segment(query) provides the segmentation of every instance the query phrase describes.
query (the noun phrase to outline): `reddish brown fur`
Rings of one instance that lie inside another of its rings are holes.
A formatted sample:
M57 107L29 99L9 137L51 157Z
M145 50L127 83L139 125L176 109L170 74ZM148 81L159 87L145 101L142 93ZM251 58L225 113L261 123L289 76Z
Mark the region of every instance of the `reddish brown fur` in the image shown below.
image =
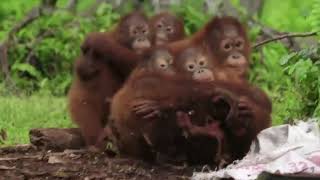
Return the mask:
M225 125L225 132L227 135L228 143L230 146L232 157L234 159L238 159L243 157L248 151L251 144L253 140L260 131L271 126L271 109L268 108L271 103L268 97L262 98L258 91L263 92L256 87L245 83L239 84L235 83L219 82L215 82L216 90L215 89L216 94L221 94L222 98L226 96L231 98L232 100L230 104L231 105L231 109L227 119L224 123ZM217 95L218 97L221 95Z
M216 64L217 68L217 78L220 80L230 79L230 78L239 80L247 78L249 67L250 51L251 53L250 45L245 28L241 24L240 22L235 19L231 17L226 17L222 18L216 18L210 23L206 27L206 31L208 35L206 44L207 44L208 51ZM228 57L234 52L224 52L221 46L223 40L232 40L234 44L237 38L243 39L242 48L237 50L235 46L233 46L235 53L238 53L244 57L242 64L236 64L231 66L228 61ZM236 37L228 38L226 34L226 33L233 31L236 31L233 33L237 33Z
M214 89L220 89L223 94L227 92L227 94L221 97L229 96L232 97L232 107L230 113L235 114L224 123L226 126L223 131L228 132L226 137L228 140L227 144L232 145L231 152L233 160L242 157L248 150L251 142L261 130L270 126L270 116L272 109L271 102L265 93L260 89L249 84L245 78L245 74L247 71L247 65L235 67L228 67L223 60L229 55L221 53L220 54L219 43L223 37L224 26L231 24L239 28L238 31L241 36L245 39L245 46L244 50L240 51L248 62L250 50L250 46L243 27L233 19L223 18L216 18L203 29L200 33L208 32L206 36L212 37L205 39L201 39L205 35L201 34L196 34L192 37L182 42L175 43L169 46L173 52L184 54L187 49L193 48L195 49L194 53L178 59L176 63L179 69L183 70L179 72L188 76L189 78L194 72L187 71L184 67L188 57L194 60L194 55L198 52L202 53L207 59L211 60L205 68L209 69L214 75ZM222 130L218 128L210 130L207 126L199 127L193 125L188 128L191 129L196 129L200 133L209 135L221 132ZM210 39L215 43L210 44ZM207 50L203 54L203 49ZM235 146L232 144L238 144Z
M216 81L212 83L207 83L207 88L203 85L200 91L205 89L207 98L211 100L211 104L207 110L213 119L209 123L199 124L203 119L196 117L186 115L178 117L178 126L184 129L189 134L187 150L191 163L218 163L214 165L225 165L219 163L230 163L237 159L241 159L248 151L253 140L260 131L271 126L271 112L267 109L269 101L266 105L264 101L252 95L255 94L257 89L249 84L236 84ZM221 99L224 104L229 104L226 106L221 104Z
M185 37L184 24L183 20L172 14L167 12L163 12L151 17L150 22L150 26L152 27L154 35L155 44L157 45L161 45L172 42L176 41L181 40Z
M106 47L102 46L106 41L106 39L109 40L109 43L116 43L128 49L133 50L133 43L134 39L139 37L132 37L133 33L138 33L137 36L140 36L146 40L150 41L152 46L153 40L153 34L149 25L148 18L142 13L138 11L134 11L121 18L117 26L113 31L102 33L91 33L94 35L89 34L82 46L82 51L84 54L89 50L93 50L94 52L108 57L111 51L109 45L106 45ZM131 32L131 27L134 27L135 32Z
M163 72L155 72L147 65L148 61L141 63L132 73L123 87L116 94L113 99L111 107L111 114L112 124L118 136L118 144L121 153L137 157L146 158L148 153L150 156L152 150L168 153L170 153L172 147L177 148L182 141L175 142L182 137L181 132L176 124L175 117L175 112L177 109L192 108L192 102L206 102L207 93L210 95L211 91L200 93L205 88L198 84L176 74L163 74ZM154 114L158 110L162 113ZM144 116L152 113L153 116ZM201 105L197 109L202 109Z
M92 145L99 146L101 142L97 142L98 139L104 139L98 136L104 132L102 130L109 114L109 104L116 91L120 88L127 77L136 64L142 58L137 53L128 47L129 40L128 31L130 24L137 23L141 21L147 24L148 20L144 15L138 12L134 12L122 18L118 26L115 31L108 33L91 33L86 39L82 46L83 55L75 62L75 67L74 80L68 95L69 97L69 110L73 121L79 125L87 145L91 146Z
M190 137L189 142L196 142L198 137L202 137L211 139L211 141L205 141L206 145L210 145L217 137L219 150L221 146L223 152L216 151L216 145L207 148L212 147L212 154L207 156L203 159L189 151L189 157L194 158L191 162L209 162L213 163L215 153L219 153L218 160L221 160L223 154L231 154L233 160L242 156L248 149L251 142L258 132L270 125L270 113L264 110L264 106L259 100L252 97L251 86L245 85L230 84L224 82L198 83L174 76L164 76L141 69L134 72L125 85L114 97L111 110L112 114L113 124L118 133L120 150L122 153L140 157L146 157L146 150L150 152L152 149L157 147L159 140L153 138L158 137L162 137L160 141L166 143L160 147L172 147L176 142L174 137L179 137L181 132L177 126L189 132ZM175 118L172 114L180 108L193 108L199 113L196 117L192 117L194 125L188 126L169 124L160 125L155 122L168 122L168 120L172 123ZM139 116L129 107L136 102L145 102L150 107L160 110L162 114L168 110L171 112L164 120L156 116L150 119L144 119ZM217 119L209 124L203 123L208 115L216 118L215 111L218 106L214 105L216 97L220 97L227 98L230 105L231 110L227 110L228 118ZM243 99L250 105L253 115L248 117L243 117L239 115L238 102ZM212 99L210 109L207 108L208 101L204 99ZM232 146L236 150L228 151L228 146ZM196 107L191 102L195 102L200 106ZM222 130L220 124L227 128ZM238 146L234 146L233 143L238 143ZM247 129L242 133L243 127ZM211 161L207 158L212 157ZM250 122L247 128L247 122ZM163 135L164 128L166 131ZM225 142L225 135L227 139Z
M169 97L171 92L169 88L172 87L170 79L173 76L153 71L153 63L150 64L148 61L142 61L132 73L123 87L116 94L113 99L111 107L111 115L110 117L114 131L118 140L119 149L121 153L137 157L149 159L153 157L151 153L152 149L149 138L150 138L150 131L154 125L150 119L144 119L139 116L137 116L133 110L133 104L137 101L142 102L150 100L163 102L163 101L173 101L167 97ZM164 86L169 89L165 92L159 87L164 87L162 83L158 82L164 82L171 86ZM169 143L171 139L167 139ZM175 102L167 102L170 103L177 103ZM177 97L174 94L173 97Z
M194 47L192 46L187 48L178 55L176 60L174 64L179 74L180 74L190 79L200 82L206 82L213 81L215 78L214 72L216 71L214 64L211 60L206 51L201 47Z
M239 84L235 86L244 87L248 86L248 83L245 77L246 77L248 71L248 67L250 55L250 43L246 34L246 30L240 22L234 18L230 17L216 17L206 24L204 28L199 31L189 38L182 41L176 42L168 46L172 52L180 54L186 49L190 47L199 47L205 49L207 53L206 56L214 63L212 71L213 71L215 80L226 82L233 84ZM230 32L234 30L237 34L235 38L240 38L244 39L243 48L236 50L243 55L246 63L236 66L231 67L226 63L226 59L231 53L221 51L221 42L225 39L230 37L225 35ZM251 87L252 97L258 100L258 102L269 114L272 110L271 102L265 93L260 89L256 87Z
M265 106L257 99L252 96L252 92L256 91L251 86L247 86L220 82L197 84L193 84L191 81L181 82L168 77L164 79L151 74L150 73L147 77L145 73L142 77L136 76L142 90L135 85L130 88L125 90L128 86L121 90L115 97L112 112L116 112L113 117L120 137L120 142L126 142L131 144L119 144L124 153L140 157L145 157L146 150L156 148L158 141L154 139L154 133L157 132L156 137L162 137L161 143L166 142L162 147L171 147L175 142L173 137L179 137L181 131L177 129L175 124L166 124L161 126L153 122L173 121L174 116L170 115L163 119L156 118L150 119L141 119L128 108L131 104L137 100L144 100L159 103L155 106L162 112L169 108L173 113L178 110L180 105L195 110L198 114L194 117L192 115L192 125L188 126L178 125L189 134L187 151L190 163L218 163L222 160L229 162L242 157L247 152L252 141L260 131L270 126L270 113L265 110ZM222 108L218 105L214 105L216 97L227 98L231 110L227 110L228 114L227 119L221 119L215 116L215 111L220 111L214 108ZM193 149L190 153L190 148L195 147L193 142L203 142L202 147L207 147L207 149ZM146 86L145 83L140 81L143 76L147 78L145 82L151 83L155 83L154 86ZM245 110L245 113L239 106L240 101L250 108ZM213 121L208 124L204 122L208 115L213 117ZM210 109L205 105L209 103L203 99L212 99ZM200 107L195 107L187 101L192 101L197 103ZM132 134L137 134L135 141ZM170 87L165 91L163 87ZM165 134L161 134L165 128ZM175 146L179 149L179 143ZM143 140L146 136L148 140ZM151 103L147 105L155 105ZM144 145L140 143L144 141ZM211 154L209 153L211 146ZM225 155L230 155L230 158ZM250 111L248 115L247 110Z
M224 140L224 133L221 129L219 123L216 126L211 123L212 127L206 127L206 120L211 116L209 107L214 108L215 106L209 106L210 97L214 95L215 87L213 83L198 83L177 74L164 74L162 72L154 72L146 60L138 66L131 75L121 90L117 92L112 101L111 110L112 129L116 135L119 148L121 153L124 154L147 159L154 157L152 153L153 150L171 154L172 153L181 153L181 149L186 141L182 136L181 130L187 130L191 137L189 142L193 142L194 138L203 136L210 139L213 144L216 148L216 139L218 139L219 150ZM180 109L189 110L194 110L196 113L192 118L197 125L191 126L185 126L177 124L181 121L175 121L175 112ZM207 162L214 163L215 151L219 160L222 158L220 154L226 152L216 151L208 147L209 152L213 152L204 158L200 158L195 157L184 149L182 151L188 154L189 162L194 163L203 163ZM152 113L160 110L161 113L155 114ZM145 115L153 114L153 116L145 116ZM206 157L212 157L207 160Z
M133 111L131 105L137 101L145 105L151 106L151 112L157 112L153 108L163 111L170 110L176 111L180 106L179 100L183 99L182 106L188 106L189 98L194 99L200 102L200 100L194 97L194 94L201 94L210 97L212 92L219 88L223 97L232 97L232 104L237 104L232 106L232 116L222 123L226 125L225 131L228 141L227 145L232 145L232 154L233 158L240 158L247 151L252 140L258 132L270 125L270 120L269 99L260 94L257 90L246 84L246 81L238 81L242 84L235 84L239 76L234 74L236 69L232 69L221 66L223 60L223 56L215 52L214 44L211 43L212 39L212 35L210 30L215 31L213 25L220 28L222 22L228 22L222 26L229 24L229 20L220 20L226 18L215 18L202 30L197 33L192 37L188 39L169 46L172 53L177 54L189 47L200 47L206 50L207 54L213 61L217 67L221 69L220 73L215 73L219 80L225 81L212 86L196 86L190 81L177 81L172 77L163 76L153 72L144 71L148 68L144 66L135 70L131 77L122 89L114 97L111 110L112 114L113 125L119 140L120 151L124 153L140 157L145 157L147 152L151 152L154 144L153 133L157 132L172 126L159 126L156 122L163 122L161 118L153 116L153 120L140 118ZM170 144L172 136L175 136L178 131L174 125L172 129L168 129L165 138L166 143ZM201 132L212 136L212 128L207 130ZM142 115L150 113L143 108ZM170 118L164 118L167 120L172 120L171 113L169 113ZM230 24L235 23L230 19ZM227 81L231 84L225 85ZM246 58L250 58L244 53ZM236 27L243 27L236 25ZM257 93L256 95L251 95Z
M176 54L182 53L187 49L191 47L196 47L205 50L205 55L214 65L212 70L214 74L215 81L213 83L216 90L220 89L222 98L231 97L232 101L230 101L231 105L230 117L226 121L221 123L225 126L223 129L227 136L227 145L231 145L231 151L232 159L241 158L247 152L252 141L261 130L270 126L271 102L264 92L257 88L250 85L246 80L246 76L248 69L250 50L250 44L247 37L245 29L236 19L229 17L217 17L212 20L201 30L194 35L187 39L170 44L169 47L172 52ZM232 41L242 38L243 40L243 48L236 51L242 55L242 64L234 66L230 66L227 61L228 56L234 52L226 53L222 52L220 47L223 40L228 39L230 34L234 35ZM211 130L205 126L199 130L199 128L191 125L189 131L196 129L203 134L213 134L221 131L219 128ZM183 60L177 63L179 65L183 64ZM212 87L207 88L212 90Z
M206 26L203 31L208 36L206 44L207 44L207 51L210 57L215 64L214 69L214 75L217 80L231 83L235 83L239 85L244 87L248 86L247 76L249 71L249 63L251 51L251 46L246 32L246 28L237 20L231 17L223 17L219 18L215 18L210 22ZM221 44L223 40L228 39L225 33L231 30L235 30L238 35L234 38L229 38L229 40L234 40L240 38L244 40L243 44L243 48L235 50L243 56L243 60L242 64L238 64L231 66L228 64L227 59L232 52L223 52L221 48ZM252 93L252 98L257 99L258 103L264 107L270 114L272 110L272 105L270 100L266 94L260 88L249 85ZM195 37L198 42L201 37L199 35Z
M148 25L149 26L148 18L145 15L145 14L139 11L134 11L125 16L123 16L120 20L118 25L114 32L111 33L110 36L115 38L115 41L119 42L122 45L129 49L132 49L132 39L131 39L128 37L130 26L137 23L144 23ZM151 31L151 28L149 28L147 37L151 42L153 38L153 35Z
M200 30L190 37L183 40L172 43L168 46L173 53L179 54L186 49L190 47L200 47L206 51L208 56L214 64L216 68L215 67L216 78L220 80L224 80L229 81L232 79L232 81L241 81L245 80L248 72L250 53L250 43L247 36L246 31L243 25L236 19L232 17L215 17L205 25L205 27ZM225 64L226 60L226 53L220 53L221 51L219 48L223 39L225 39L224 32L228 29L234 30L238 33L238 37L245 39L244 40L244 50L239 51L247 59L247 63L238 67L229 67Z
M134 39L130 38L130 26L136 25L135 26L138 32L143 33L144 29L138 25L141 25L148 29L146 33L141 35L146 41L150 41L151 45L153 44L153 36L148 24L148 20L146 16L142 13L138 11L135 11L121 18L120 22L114 31L109 32L105 33L99 32L90 33L85 40L81 47L84 55L91 52L96 56L100 57L101 60L112 66L112 68L117 70L122 77L123 75L125 79L141 58L136 54L140 54L148 49L132 49Z
M168 121L159 117L145 119L135 113L132 106L138 100L140 104L144 102L150 107L153 105L148 102L159 102L156 108L162 109L162 104L165 105L172 104L173 108L177 106L174 98L179 96L171 93L176 93L166 89L165 93L160 90L160 86L163 88L167 83L161 83L159 86L159 82L163 82L166 78L154 76L154 75L146 73L145 77L137 77L127 82L121 90L114 96L111 107L111 119L112 125L118 135L118 144L120 153L137 157L148 159L152 158L152 150L158 146L151 134L159 130L163 131L165 129L162 135L168 144L173 144L170 133L175 133L176 130L167 127L162 130L163 125L159 125L158 123ZM135 80L139 80L139 82L134 83Z
M206 164L219 166L220 162L227 159L226 158L229 152L227 146L228 146L225 135L224 131L221 126L222 119L216 119L216 115L213 110L219 107L212 103L204 103L207 104L212 104L208 108L204 108L202 104L199 108L194 108L192 113L186 113L179 111L177 113L177 122L178 126L182 129L185 135L185 146L184 150L186 154L188 163L193 164Z
M75 65L74 80L68 94L69 110L72 120L77 123L80 128L85 139L86 145L96 145L96 141L103 128L103 124L106 120L106 115L109 113L106 110L109 103L106 101L106 97L110 97L121 87L122 81L118 77L113 74L111 69L106 66L101 62L82 56L76 60ZM80 67L84 65L89 66L93 69L98 73L96 77L92 78L85 76L80 76L79 74L86 74ZM94 61L94 64L90 64L91 61ZM86 79L82 78L86 77Z
M104 33L95 32L88 35L87 39L85 41L82 46L84 56L92 56L105 64L102 66L107 66L113 69L117 74L117 76L125 80L132 70L140 60L141 56L129 49L120 44L112 39L110 39L108 34ZM87 67L85 66L82 68L84 69ZM88 48L88 46L91 47L92 48Z

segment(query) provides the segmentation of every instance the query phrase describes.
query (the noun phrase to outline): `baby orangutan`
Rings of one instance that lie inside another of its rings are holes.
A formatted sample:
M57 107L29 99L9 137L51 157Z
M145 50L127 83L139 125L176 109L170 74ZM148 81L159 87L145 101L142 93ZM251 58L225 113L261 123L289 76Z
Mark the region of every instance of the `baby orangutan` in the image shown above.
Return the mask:
M208 59L215 65L215 75L217 80L227 80L240 81L245 80L249 69L250 42L247 37L246 31L243 25L235 18L226 16L228 17L215 17L210 20L205 26L190 37L179 41L174 42L169 44L168 47L173 53L178 54L187 49L191 47L198 47L204 51L207 55Z
M176 74L172 66L173 61L173 57L166 49L156 49L146 56L145 60L139 63L135 70L132 73L123 87L115 95L112 101L110 119L113 132L117 140L117 144L121 154L123 154L150 160L154 158L153 151L153 141L150 136L151 131L160 126L155 119L160 118L156 112L146 115L149 113L143 108L147 107L143 103L150 105L148 108L153 108L152 104L147 103L153 101L167 103L167 101L174 101L174 99L169 99L169 95L175 97L172 93L169 86L163 85L171 83L170 79ZM168 133L163 131L162 133L164 139L171 132L175 132L175 130L167 129ZM153 121L148 118L155 117ZM170 142L170 136L166 139Z
M268 109L271 103L267 96L266 97L268 101L266 103L264 98L256 98L257 95L260 96L259 91L257 94L257 88L253 86L248 83L242 83L240 84L224 82L215 82L215 93L216 95L213 100L218 99L225 99L226 97L230 100L227 100L230 108L229 113L227 117L223 122L224 131L227 138L232 160L240 159L243 158L248 151L252 142L256 137L259 132L271 126L271 110Z
M178 111L176 120L178 127L188 134L187 143L187 154L190 163L196 164L205 163L223 165L224 161L228 163L243 156L249 149L250 144L259 131L270 126L270 115L269 104L271 104L268 98L261 98L260 90L244 81L240 83L215 80L215 69L212 61L209 61L205 51L197 47L191 47L182 52L178 57L174 63L177 70L178 74L189 79L190 83L183 86L192 90L194 94L201 94L207 97L207 102L199 99L194 99L201 107L188 106L197 110L195 114L201 114L201 116L191 116L187 113ZM143 114L146 118L154 117L162 111L157 101L149 101L136 104L136 114ZM193 86L191 81L197 82L201 84L194 83ZM207 149L201 148L208 145Z
M164 45L164 44L180 40L184 38L185 37L184 26L183 20L169 13L165 12L153 16L150 20L150 25L153 29L155 45Z
M227 146L222 146L224 133L220 127L220 121L217 119L223 120L226 118L229 109L224 108L220 111L216 105L222 105L209 100L215 88L211 82L214 78L211 63L201 49L197 48L189 48L180 55L173 64L176 69L177 73L173 76L167 79L158 79L158 82L154 81L154 86L145 86L143 90L147 90L156 95L156 90L161 88L161 93L162 99L147 98L140 100L134 100L132 103L132 110L137 117L154 122L171 122L160 126L159 123L153 123L153 128L149 128L152 140L147 140L157 145L162 144L162 147L168 147L168 144L173 144L179 149L187 153L188 161L193 164L206 163L211 164L220 162L223 153L222 148ZM209 141L205 145L210 147L206 148L207 152L204 153L197 149L194 149L193 143L197 140L201 140L205 139ZM189 110L194 112L191 119L183 114ZM186 139L182 137L181 131L184 131L191 136ZM187 149L178 147L186 143ZM154 133L157 131L163 131L166 130L166 134L162 133ZM172 139L172 143L167 143ZM170 103L165 101L171 100ZM154 91L150 91L151 87ZM169 94L165 91L168 90ZM167 98L163 95L166 94ZM183 109L181 112L179 109ZM190 151L191 149L196 151ZM205 155L201 157L198 156Z
M141 62L133 72L121 90L117 92L112 101L111 110L111 125L116 138L120 153L150 160L154 159L154 152L159 152L171 155L178 153L183 147L185 142L182 136L182 128L177 126L176 114L177 110L183 112L193 110L198 113L196 118L203 119L210 118L207 109L207 100L210 95L211 91L201 91L207 89L197 82L189 79L184 76L178 75L173 63L174 58L170 52L166 49L159 48L152 51L143 62Z
M187 145L186 150L188 162L192 164L207 164L220 166L224 165L225 161L229 161L227 156L228 152L224 132L220 124L226 119L230 109L226 106L227 104L217 100L212 102L208 101L206 104L210 105L206 110L198 108L198 112L193 111L193 113L189 114L181 112L177 112L177 122L179 127L183 129L188 136L186 141ZM195 81L203 84L199 90L202 93L206 91L213 91L215 87L213 81L215 80L214 73L214 65L203 48L199 47L189 47L180 53L180 54L175 62L175 65L179 73L192 81ZM195 115L201 110L206 111L201 114L211 114L202 119L203 117Z
M151 46L152 40L147 18L143 13L137 12L133 12L121 18L117 27L114 31L105 33L90 33L82 45L82 55L75 61L74 68L74 80L68 94L69 108L71 119L78 125L85 140L87 146L91 146L100 147L99 136L102 136L104 124L106 124L109 113L110 100L113 96L120 88L132 70L141 58L140 53Z

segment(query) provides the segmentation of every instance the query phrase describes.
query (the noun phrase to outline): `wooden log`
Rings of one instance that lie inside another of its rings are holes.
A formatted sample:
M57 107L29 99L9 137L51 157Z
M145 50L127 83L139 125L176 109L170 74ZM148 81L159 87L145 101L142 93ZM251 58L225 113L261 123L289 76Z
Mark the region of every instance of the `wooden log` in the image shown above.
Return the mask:
M80 131L80 129L76 128L38 128L34 129L31 129L29 132L30 143L40 149L50 150L57 151L62 151L66 149L81 149L85 147L85 143Z

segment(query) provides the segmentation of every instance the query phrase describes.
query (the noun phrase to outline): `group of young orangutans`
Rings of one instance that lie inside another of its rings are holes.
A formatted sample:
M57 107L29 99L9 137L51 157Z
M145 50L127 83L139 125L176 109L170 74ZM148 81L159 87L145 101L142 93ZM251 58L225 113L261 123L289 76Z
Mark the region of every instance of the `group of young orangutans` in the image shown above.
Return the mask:
M247 77L249 71L250 45L245 28L235 17L214 17L200 30L189 37L185 37L183 20L169 13L161 13L149 18L141 12L132 12L121 18L117 27L111 32L96 32L88 35L81 47L82 54L75 62L74 81L69 92L69 108L72 120L79 126L88 147L105 148L105 139L113 139L121 154L152 161L157 160L159 154L169 157L183 156L191 164L208 164L220 166L241 158L246 154L252 141L260 131L270 126L272 105L266 94L261 90L248 82Z

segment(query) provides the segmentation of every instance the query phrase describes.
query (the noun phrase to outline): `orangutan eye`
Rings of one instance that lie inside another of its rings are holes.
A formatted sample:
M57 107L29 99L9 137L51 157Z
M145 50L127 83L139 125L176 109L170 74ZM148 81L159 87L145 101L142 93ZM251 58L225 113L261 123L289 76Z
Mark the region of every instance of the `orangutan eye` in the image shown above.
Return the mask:
M172 27L170 26L169 25L166 29L167 32L172 33L173 31Z
M147 34L148 31L145 29L143 30L142 31L143 34Z
M230 44L225 44L224 47L225 50L230 50L231 46Z
M160 68L164 69L167 68L168 65L166 64L160 64Z
M137 30L133 30L133 34L136 35L137 34Z
M244 44L243 40L238 40L237 42L236 40L235 47L238 49L242 49L244 45Z
M201 55L199 55L196 60L195 60L200 67L203 67L207 65L207 60L205 56Z
M230 41L228 40L223 40L221 43L222 48L223 50L228 52L229 51L232 49L232 46Z
M193 63L189 63L185 66L187 66L187 70L191 72L193 72L195 69L196 65Z
M202 67L206 66L206 61L204 60L202 60L197 63Z
M166 59L160 58L161 59L157 59L157 65L160 69L164 69L168 68L169 65Z

